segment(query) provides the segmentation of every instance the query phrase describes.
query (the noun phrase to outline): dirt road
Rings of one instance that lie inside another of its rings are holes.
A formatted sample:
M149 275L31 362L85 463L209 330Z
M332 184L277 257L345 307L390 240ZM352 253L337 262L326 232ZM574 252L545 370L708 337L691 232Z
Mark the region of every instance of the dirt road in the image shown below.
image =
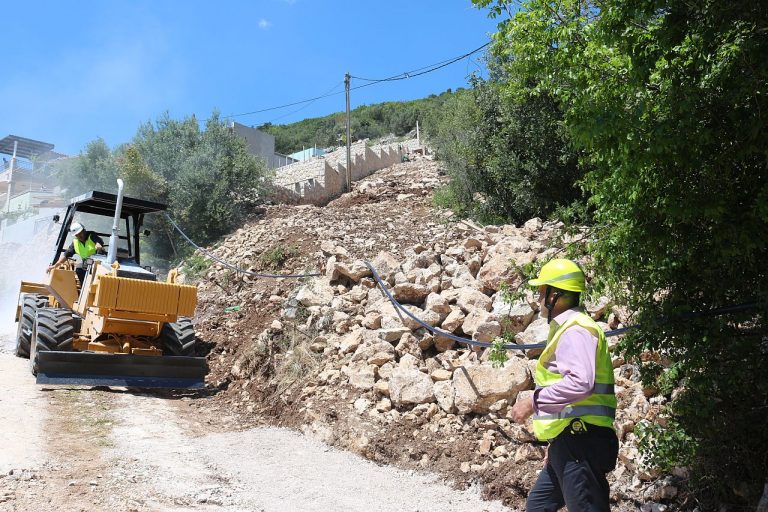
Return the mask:
M459 492L439 482L436 477L379 466L351 454L333 449L291 431L268 427L237 430L237 419L206 408L204 396L144 394L121 390L37 386L28 371L27 361L12 356L10 342L6 337L0 345L0 380L4 392L0 397L0 510L17 511L55 510L60 511L299 511L308 510L361 511L506 511L500 504L481 501L477 490Z

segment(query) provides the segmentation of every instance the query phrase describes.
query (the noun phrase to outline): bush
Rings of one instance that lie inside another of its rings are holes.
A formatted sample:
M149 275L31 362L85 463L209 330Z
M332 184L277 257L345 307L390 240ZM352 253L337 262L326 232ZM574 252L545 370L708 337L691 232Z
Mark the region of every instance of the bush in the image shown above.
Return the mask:
M557 208L582 200L582 193L575 183L584 175L578 163L578 153L570 149L570 143L561 125L562 115L556 101L548 96L529 97L524 101L502 94L500 81L485 82L474 78L472 90L456 95L447 101L445 107L433 117L428 126L427 134L440 160L444 163L451 178L448 190L436 195L436 200L443 200L459 214L472 216L484 222L510 222L520 224L533 217L546 217Z

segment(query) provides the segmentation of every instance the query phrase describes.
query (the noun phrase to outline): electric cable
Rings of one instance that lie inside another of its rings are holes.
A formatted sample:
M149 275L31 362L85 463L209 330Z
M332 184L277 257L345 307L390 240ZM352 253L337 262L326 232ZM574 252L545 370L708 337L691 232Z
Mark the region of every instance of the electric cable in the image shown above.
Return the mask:
M412 78L433 72L459 61L485 48L492 43L489 41L481 46L459 56L432 64L383 79L373 79L351 76L349 77L355 79L369 82L369 83L350 88L350 90L356 90L383 82L403 80ZM232 118L239 117L272 111L312 102L329 97L345 93L343 91L324 94L311 98L281 105L252 111L224 116L224 118Z
M229 263L196 244L187 236L173 220L167 212L165 216L178 233L191 245L206 256L211 259L230 269L239 273L253 277L262 278L270 278L274 279L285 278L301 278L316 277L323 274L318 273L296 274L289 274L285 275L279 274L274 274L258 273L242 269Z

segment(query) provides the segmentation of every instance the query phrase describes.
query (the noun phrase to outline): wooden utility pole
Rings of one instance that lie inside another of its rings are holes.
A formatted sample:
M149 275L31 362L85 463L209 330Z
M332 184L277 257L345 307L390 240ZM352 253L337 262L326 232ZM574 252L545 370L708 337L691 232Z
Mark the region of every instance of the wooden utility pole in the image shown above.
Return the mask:
M350 75L347 71L345 75L346 108L346 188L347 192L351 191L352 174L351 171L351 140L350 117Z

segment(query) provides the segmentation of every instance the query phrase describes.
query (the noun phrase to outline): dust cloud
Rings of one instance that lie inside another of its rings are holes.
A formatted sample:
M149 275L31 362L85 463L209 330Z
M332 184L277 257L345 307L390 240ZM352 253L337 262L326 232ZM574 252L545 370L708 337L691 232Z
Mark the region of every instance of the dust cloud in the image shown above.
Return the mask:
M51 220L49 225L35 234L31 234L28 241L21 243L7 241L0 243L0 348L4 351L11 351L15 346L15 342L17 326L15 319L16 306L19 299L19 288L22 281L41 283L46 282L46 270L48 265L53 259L59 226Z

